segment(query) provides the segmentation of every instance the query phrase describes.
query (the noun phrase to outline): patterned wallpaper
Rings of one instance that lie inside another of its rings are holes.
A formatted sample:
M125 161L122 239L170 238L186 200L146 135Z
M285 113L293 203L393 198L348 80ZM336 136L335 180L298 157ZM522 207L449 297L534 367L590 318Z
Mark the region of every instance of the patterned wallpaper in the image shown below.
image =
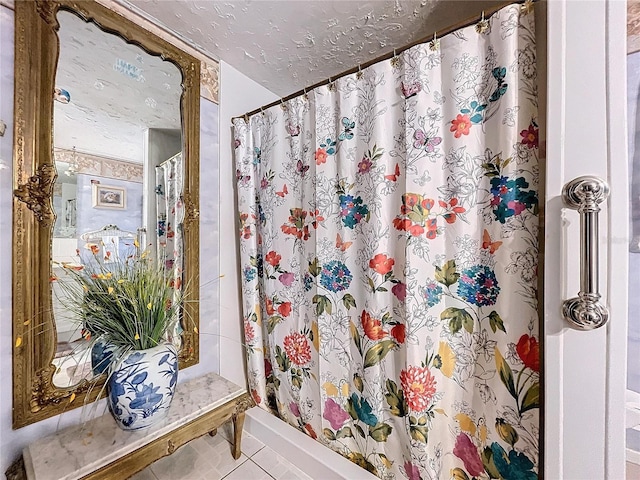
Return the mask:
M143 182L143 165L111 158L63 149L54 149L54 162L77 163L77 173L92 175L141 183Z

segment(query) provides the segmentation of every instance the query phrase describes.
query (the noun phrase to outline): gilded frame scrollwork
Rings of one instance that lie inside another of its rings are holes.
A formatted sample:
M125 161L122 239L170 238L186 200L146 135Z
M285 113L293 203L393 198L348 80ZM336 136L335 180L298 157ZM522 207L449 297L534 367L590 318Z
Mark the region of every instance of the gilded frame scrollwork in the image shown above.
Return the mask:
M199 338L197 332L199 324L198 292L199 264L199 167L200 61L120 15L93 1L51 0L16 0L15 5L15 54L13 204L13 428L19 428L80 406L95 399L102 390L102 380L97 384L85 381L72 388L57 388L52 380L55 369L52 363L56 348L56 330L52 314L51 267L52 232L55 221L52 198L56 172L53 155L52 140L53 104L52 95L59 52L57 12L63 10L74 12L88 22L93 22L105 31L119 35L128 42L138 45L151 55L157 55L175 64L182 71L183 89L181 105L185 167L184 198L186 209L183 229L184 241L184 277L197 287L188 289L183 315L189 322L183 333L180 369L199 363Z

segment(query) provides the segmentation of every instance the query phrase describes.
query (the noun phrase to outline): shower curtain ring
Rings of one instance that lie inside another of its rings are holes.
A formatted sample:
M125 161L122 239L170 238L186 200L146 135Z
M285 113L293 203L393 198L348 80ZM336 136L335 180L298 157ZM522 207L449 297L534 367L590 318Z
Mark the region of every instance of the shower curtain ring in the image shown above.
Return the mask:
M391 64L394 68L398 66L399 64L399 59L397 56L397 52L395 47L393 50L393 55L391 59Z
M358 70L356 74L356 78L359 79L361 79L363 75L362 71L361 66L362 65L358 64Z
M488 32L489 28L489 24L488 20L485 19L485 14L484 9L482 12L480 21L476 24L475 28L477 33L482 34L484 34Z
M430 43L429 41L429 46L430 50L434 51L438 49L440 45L440 41L437 37L437 32L434 32L433 40Z
M249 118L248 113L245 113L244 117L245 123L249 124L247 123L249 123Z

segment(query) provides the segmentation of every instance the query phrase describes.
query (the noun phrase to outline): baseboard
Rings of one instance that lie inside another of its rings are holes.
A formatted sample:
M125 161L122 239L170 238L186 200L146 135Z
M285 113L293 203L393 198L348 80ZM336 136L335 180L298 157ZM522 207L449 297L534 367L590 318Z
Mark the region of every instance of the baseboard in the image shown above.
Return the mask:
M289 425L285 422L259 408L254 408L247 411L244 429L263 443L314 479L331 480L347 479L352 480L379 480L375 476Z

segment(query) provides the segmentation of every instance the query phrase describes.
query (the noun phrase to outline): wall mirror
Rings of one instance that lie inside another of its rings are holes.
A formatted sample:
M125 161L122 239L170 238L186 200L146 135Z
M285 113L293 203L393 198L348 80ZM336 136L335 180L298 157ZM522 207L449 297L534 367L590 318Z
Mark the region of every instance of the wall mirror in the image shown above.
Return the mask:
M173 339L180 347L180 368L198 363L198 312L199 242L198 209L200 61L95 2L53 1L16 1L15 88L13 303L13 426L17 428L80 406L96 397L104 380L90 381L97 373L91 366L91 350L78 322L64 306L64 294L58 283L63 265L82 266L92 261L111 262L146 249L161 265L177 266L183 283L190 283L182 313L183 328L178 327Z

